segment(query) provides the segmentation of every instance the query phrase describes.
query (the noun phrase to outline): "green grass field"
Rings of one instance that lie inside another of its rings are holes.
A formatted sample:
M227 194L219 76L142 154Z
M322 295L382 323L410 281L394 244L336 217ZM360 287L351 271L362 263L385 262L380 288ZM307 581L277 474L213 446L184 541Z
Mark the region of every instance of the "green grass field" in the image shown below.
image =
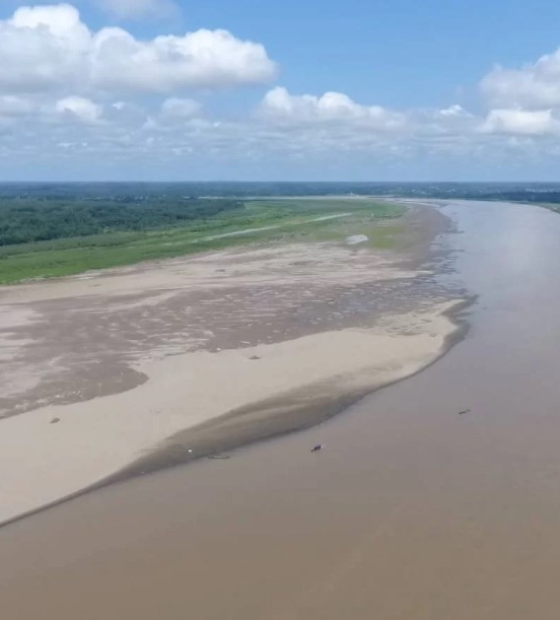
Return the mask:
M221 213L212 217L191 221L183 226L149 231L115 232L99 235L4 246L0 247L0 283L5 284L40 278L49 278L81 273L87 271L134 264L143 261L176 257L204 251L218 250L242 245L276 242L322 241L342 242L349 234L367 234L373 247L392 248L400 229L398 224L384 221L400 217L407 209L400 205L372 200L328 197L324 199L269 199L246 201L243 208ZM350 214L344 218L317 220L340 214ZM243 232L244 230L274 227L267 230ZM232 236L218 237L238 233Z

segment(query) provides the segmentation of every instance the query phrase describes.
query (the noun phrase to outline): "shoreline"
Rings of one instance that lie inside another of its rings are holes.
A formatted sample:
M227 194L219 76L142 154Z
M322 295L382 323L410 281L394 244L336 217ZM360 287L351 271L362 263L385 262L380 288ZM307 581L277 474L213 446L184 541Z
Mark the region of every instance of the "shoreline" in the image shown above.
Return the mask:
M454 327L445 337L438 353L417 368L394 378L351 392L343 392L336 396L332 393L321 398L312 390L301 389L292 394L277 396L266 401L254 403L209 420L197 426L190 427L163 441L162 445L153 447L148 453L115 472L70 493L16 515L0 521L0 528L7 526L110 485L123 483L136 477L156 474L160 471L189 464L217 455L242 449L258 443L265 442L313 428L327 422L374 393L397 384L421 373L437 362L467 335L469 327L461 315L473 304L473 298L456 301L441 313ZM270 413L260 418L250 420L251 424L247 425L245 416L264 411ZM193 454L187 454L186 445L190 446ZM305 403L293 403L299 397Z
M267 399L251 403L182 430L163 439L159 446L146 447L146 454L129 460L129 464L115 468L113 472L65 494L21 512L0 520L0 528L58 505L92 491L142 475L152 474L163 469L183 465L225 452L239 449L259 442L273 439L317 426L342 413L351 406L375 392L421 373L442 358L452 347L463 339L469 327L461 317L462 312L471 305L472 300L456 300L438 314L447 322L448 331L441 335L437 347L416 366L408 365L381 378L379 372L376 381L360 383L369 368L362 369L362 376L352 385L345 384L344 380L329 391L324 389L329 381L328 377L322 382L296 388L291 392L274 395ZM136 390L132 390L125 395L133 395Z
M472 298L455 301L441 313L455 328L445 335L440 350L430 359L415 369L403 373L385 381L381 380L359 388L345 389L342 385L329 391L325 384L308 386L236 409L199 425L184 430L169 438L149 453L110 477L105 483L122 482L135 477L152 474L162 470L180 466L202 459L241 449L261 442L275 439L324 424L375 392L387 388L421 373L437 362L467 336L469 326L461 314L475 302Z
M194 310L201 304L196 287L216 287L216 301L207 307L220 311L226 294L229 315L236 303L229 292L235 284L243 303L238 310L245 320L247 311L255 314L253 326L245 335L236 325L228 323L226 346L215 336L205 347L176 352L164 338L156 349L164 352L154 356L154 346L133 358L132 351L122 359L107 358L107 376L125 368L148 377L141 385L59 405L55 400L0 421L0 492L4 500L0 515L0 527L106 485L310 427L327 420L370 393L422 371L442 357L465 332L466 324L459 315L470 301L418 289L424 277L421 267L426 262L435 233L425 228L431 217L420 214L413 230L418 242L413 252L388 257L370 250L358 252L317 243L306 249L304 262L301 247L282 246L265 254L260 250L206 256L142 270L62 282L58 288L41 284L25 291L49 300L31 308L68 311L72 289L100 301L101 310L91 318L92 301L87 301L86 317L93 322L125 316L129 309L158 316L172 303ZM238 263L225 289L215 265L231 263L233 256ZM125 307L122 288L129 293L140 286L144 296ZM220 329L223 313L212 318L203 306L204 325ZM305 264L299 276L295 272L286 277L286 261L291 265ZM309 315L295 321L293 307L299 312L310 303ZM116 301L116 312L105 319L107 302ZM196 288L188 293L198 305L185 301L185 286ZM263 309L255 302L264 296L272 298ZM147 283L155 288L151 296L146 293ZM182 269L179 283L173 269ZM318 287L312 294L308 289L311 282ZM80 314L70 305L71 316ZM370 306L382 299L384 306ZM348 288L339 291L341 281ZM66 381L72 381L64 367ZM311 295L304 303L301 295Z

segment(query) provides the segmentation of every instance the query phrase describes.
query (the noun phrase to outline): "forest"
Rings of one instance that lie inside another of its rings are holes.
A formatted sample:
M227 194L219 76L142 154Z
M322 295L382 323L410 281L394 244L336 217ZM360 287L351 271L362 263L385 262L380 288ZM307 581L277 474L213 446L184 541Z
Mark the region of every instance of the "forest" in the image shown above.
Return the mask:
M255 183L233 182L189 182L181 183L0 183L0 247L36 242L96 236L122 232L140 232L198 226L221 215L243 211L246 201L259 197L348 196L365 196L486 200L537 203L555 210L560 209L560 185L553 183L415 183L317 182L313 183L293 182Z
M105 234L121 231L145 231L182 226L194 220L198 221L213 217L223 212L243 208L243 203L230 199L166 198L151 198L141 199L126 195L99 199L76 197L0 197L0 246L5 246L40 241Z

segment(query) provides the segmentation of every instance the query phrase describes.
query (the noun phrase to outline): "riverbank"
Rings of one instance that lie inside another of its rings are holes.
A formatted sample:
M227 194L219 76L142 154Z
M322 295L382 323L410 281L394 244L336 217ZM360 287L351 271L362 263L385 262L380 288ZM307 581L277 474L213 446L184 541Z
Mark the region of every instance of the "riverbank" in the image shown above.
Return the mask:
M326 242L269 245L215 253L3 289L0 294L0 311L4 320L0 331L4 389L0 401L0 494L0 523L9 521L113 478L139 474L317 423L369 392L410 375L435 361L446 349L459 328L451 315L459 302L434 286L426 266L432 242L446 224L440 215L428 209L414 209L398 221L400 249L380 250Z
M15 204L0 203L0 240L0 285L83 274L89 271L134 265L144 261L164 260L207 252L224 250L254 243L275 242L281 239L285 243L292 242L343 239L344 226L335 220L343 218L350 229L357 226L372 233L371 244L375 246L379 223L401 217L407 209L401 205L369 197L334 196L319 198L276 198L243 200L218 198L200 200L161 196L158 200L144 199L130 204L111 199L105 202L74 200L52 203L46 212L41 202L17 199ZM48 235L61 235L54 239Z

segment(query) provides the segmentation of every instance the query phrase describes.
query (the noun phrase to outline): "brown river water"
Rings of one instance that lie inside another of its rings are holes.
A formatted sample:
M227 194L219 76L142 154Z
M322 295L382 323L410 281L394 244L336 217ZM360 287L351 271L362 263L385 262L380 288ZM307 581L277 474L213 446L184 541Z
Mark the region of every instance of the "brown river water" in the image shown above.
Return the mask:
M238 451L228 460L203 461L103 489L0 529L0 619L10 620L558 620L560 560L560 216L539 208L492 203L456 202L438 207L455 222L458 232L443 236L450 267L440 278L451 285L464 287L479 298L468 312L469 335L438 362L420 374L371 395L326 425ZM312 455L309 447L323 442L327 449Z

